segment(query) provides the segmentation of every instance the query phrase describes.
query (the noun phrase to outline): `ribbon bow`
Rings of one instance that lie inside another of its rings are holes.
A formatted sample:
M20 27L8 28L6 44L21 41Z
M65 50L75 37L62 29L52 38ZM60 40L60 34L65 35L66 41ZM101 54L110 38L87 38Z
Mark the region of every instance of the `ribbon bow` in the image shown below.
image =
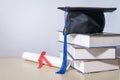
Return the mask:
M39 64L38 67L38 68L42 68L43 64L43 59L49 67L53 66L51 64L44 55L47 53L44 51L43 51L38 59Z

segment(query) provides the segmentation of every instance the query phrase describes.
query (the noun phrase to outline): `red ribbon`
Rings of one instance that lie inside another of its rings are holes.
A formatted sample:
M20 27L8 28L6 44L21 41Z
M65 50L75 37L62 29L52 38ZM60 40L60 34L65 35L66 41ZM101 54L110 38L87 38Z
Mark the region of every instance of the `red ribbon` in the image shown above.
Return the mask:
M49 67L53 66L51 64L44 55L47 53L44 51L43 51L38 59L39 64L38 67L38 68L42 68L43 64L43 59Z

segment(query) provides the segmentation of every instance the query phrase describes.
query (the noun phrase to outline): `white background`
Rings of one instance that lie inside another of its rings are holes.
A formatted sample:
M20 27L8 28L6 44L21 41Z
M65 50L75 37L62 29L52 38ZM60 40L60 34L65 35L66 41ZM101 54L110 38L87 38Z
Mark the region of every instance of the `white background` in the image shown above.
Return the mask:
M57 9L57 7L64 6L71 6L76 7L74 6L81 7L115 7L118 9L114 12L105 14L106 18L106 23L104 31L107 32L111 32L120 33L120 0L0 0L0 56L21 56L22 53L26 51L41 53L42 50L46 51L48 55L52 55L56 56L59 55L58 49L59 50L62 46L57 41L58 38L57 31L63 29L64 20L63 15L63 11Z

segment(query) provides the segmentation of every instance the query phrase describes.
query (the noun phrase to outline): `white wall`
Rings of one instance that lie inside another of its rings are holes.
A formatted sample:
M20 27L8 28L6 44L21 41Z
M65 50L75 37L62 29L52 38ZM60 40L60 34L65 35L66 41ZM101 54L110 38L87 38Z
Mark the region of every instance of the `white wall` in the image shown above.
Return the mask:
M57 7L62 6L79 6L90 7L88 6L95 7L116 7L118 8L115 12L110 14L106 14L106 24L105 31L112 32L120 33L120 26L119 28L120 22L120 1L118 0L0 0L0 56L19 56L25 51L35 52L39 53L44 50L48 52L46 53L49 55L55 55L55 56L59 54L58 51L62 46L63 45L58 44L57 40L58 36L57 35L57 31L63 28L63 13L62 11L57 9Z

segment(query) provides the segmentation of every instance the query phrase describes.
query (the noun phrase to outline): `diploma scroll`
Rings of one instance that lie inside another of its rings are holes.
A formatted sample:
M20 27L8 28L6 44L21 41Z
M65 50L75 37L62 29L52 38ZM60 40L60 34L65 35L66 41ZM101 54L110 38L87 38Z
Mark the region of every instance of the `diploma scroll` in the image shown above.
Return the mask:
M40 54L28 52L24 52L22 55L22 58L26 60L35 61L33 62L38 62L38 57L39 59ZM45 55L45 56L47 59L52 65L52 66L57 67L61 67L62 62L62 58L56 57ZM71 63L71 61L69 60L67 60L67 69L70 67ZM43 63L44 64L46 64L44 60Z

